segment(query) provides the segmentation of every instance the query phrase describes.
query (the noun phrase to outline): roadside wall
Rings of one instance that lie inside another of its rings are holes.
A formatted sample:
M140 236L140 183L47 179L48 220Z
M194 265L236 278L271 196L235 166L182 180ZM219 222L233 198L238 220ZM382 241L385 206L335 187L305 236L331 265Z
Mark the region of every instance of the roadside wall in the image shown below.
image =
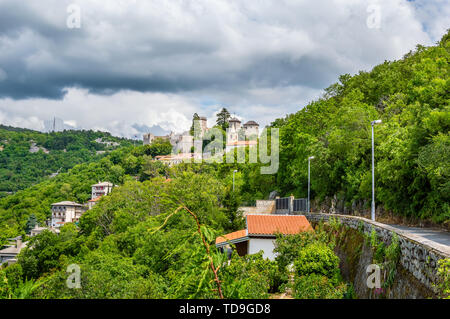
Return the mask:
M311 213L309 214L304 214L310 222L328 221L330 217L337 218L343 224L351 228L356 229L364 230L365 233L371 233L373 228L377 233L378 237L387 245L391 244L392 237L395 232L398 236L401 250L401 254L400 261L402 268L415 278L422 285L431 291L435 291L433 284L438 280L437 276L438 260L448 258L450 258L450 247L438 244L434 242L392 227L360 217L355 216L332 214Z

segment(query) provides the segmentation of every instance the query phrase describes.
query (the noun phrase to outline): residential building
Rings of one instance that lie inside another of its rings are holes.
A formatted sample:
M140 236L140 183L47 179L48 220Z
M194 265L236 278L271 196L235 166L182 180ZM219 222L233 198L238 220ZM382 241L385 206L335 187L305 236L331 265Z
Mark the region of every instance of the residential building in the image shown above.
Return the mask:
M94 199L109 194L114 186L112 183L108 182L99 182L98 184L92 185L92 191L91 198Z
M103 196L98 196L100 197L97 197L88 201L88 208L89 210L93 208L98 202L101 198Z
M50 227L54 228L58 228L66 223L77 222L81 216L87 209L87 207L81 204L69 201L62 201L64 202L55 203L51 205L52 215Z
M48 230L55 233L59 232L60 231L53 228L45 227L40 227L40 226L36 224L34 228L30 230L30 237L33 237L42 233L43 231Z
M241 230L221 236L216 239L216 246L219 248L229 248L230 244L234 244L237 252L240 256L257 253L262 250L263 252L263 257L271 260L275 259L276 255L273 251L275 247L274 245L277 234L287 235L301 233L299 232L313 231L312 227L304 215L268 215L250 214L246 216L246 229Z
M6 248L0 250L0 264L1 266L4 262L5 263L11 264L16 262L17 260L17 256L23 248L27 246L27 243L23 243L21 238L23 237L19 236L11 239L9 240L13 242L9 244L11 245L7 245Z

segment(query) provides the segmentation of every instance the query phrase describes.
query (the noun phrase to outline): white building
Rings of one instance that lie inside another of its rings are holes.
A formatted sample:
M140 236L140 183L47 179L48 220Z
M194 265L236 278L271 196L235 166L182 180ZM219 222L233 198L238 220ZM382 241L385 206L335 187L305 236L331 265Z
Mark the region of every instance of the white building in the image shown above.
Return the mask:
M259 135L259 124L254 121L249 121L243 125L243 127L245 131L245 136L248 137L254 136L258 137Z
M194 145L194 140L193 136L189 135L189 132L186 132L181 135L175 136L177 137L173 140L172 144L174 147L174 152L177 153L191 153L192 148Z
M216 246L219 248L229 248L232 243L235 246L237 253L241 256L258 253L259 251L263 251L263 257L271 260L275 259L276 255L273 251L275 247L274 245L277 233L285 235L295 234L307 231L313 231L312 227L304 215L264 215L254 214L246 216L246 222L247 228L243 230L238 231L221 236L216 239Z
M239 119L235 118L232 118L228 121L229 125L229 126L227 130L227 144L232 143L239 141L239 132L241 128L241 122Z
M66 223L77 222L82 215L87 209L84 205L78 203L67 201L62 201L64 202L55 203L51 205L52 215L50 227L54 228L58 228Z
M108 182L102 182L91 186L93 187L92 188L92 192L91 197L93 199L109 194L114 186L112 183Z

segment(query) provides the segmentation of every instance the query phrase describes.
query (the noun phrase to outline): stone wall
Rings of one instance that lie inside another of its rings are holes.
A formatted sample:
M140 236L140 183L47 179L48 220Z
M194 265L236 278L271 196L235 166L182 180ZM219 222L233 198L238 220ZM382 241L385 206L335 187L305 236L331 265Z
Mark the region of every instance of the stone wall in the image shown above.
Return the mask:
M330 217L337 218L343 224L353 229L362 230L366 233L370 234L373 228L377 232L378 238L383 241L386 245L390 244L394 233L398 235L401 252L400 263L403 269L413 276L417 281L427 289L435 292L435 288L432 284L437 282L437 274L438 260L448 258L450 258L450 247L438 244L434 242L381 223L375 222L361 217L355 216L331 214L312 213L310 214L304 214L310 222L328 221Z
M256 200L256 205L252 207L253 206L247 207L242 207L238 208L243 212L244 217L249 214L273 214L275 210L275 200Z

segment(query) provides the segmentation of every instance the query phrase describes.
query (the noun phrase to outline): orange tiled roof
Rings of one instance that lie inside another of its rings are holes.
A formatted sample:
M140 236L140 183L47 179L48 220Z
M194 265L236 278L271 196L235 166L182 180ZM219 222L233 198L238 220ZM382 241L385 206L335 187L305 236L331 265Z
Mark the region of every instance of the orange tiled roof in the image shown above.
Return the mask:
M246 229L237 231L221 236L216 239L216 244L224 242L229 241L246 236Z
M304 215L247 215L246 217L247 223L247 227L249 236L254 235L273 235L277 233L288 234L295 234L300 232L313 230L310 224Z
M221 236L216 239L216 244L217 244L248 236L269 235L275 235L277 232L285 235L294 234L306 231L312 231L313 229L306 217L302 215L255 215L246 215L247 229L237 231Z
M102 196L99 196L99 197L89 200L89 202L96 202L100 200Z

